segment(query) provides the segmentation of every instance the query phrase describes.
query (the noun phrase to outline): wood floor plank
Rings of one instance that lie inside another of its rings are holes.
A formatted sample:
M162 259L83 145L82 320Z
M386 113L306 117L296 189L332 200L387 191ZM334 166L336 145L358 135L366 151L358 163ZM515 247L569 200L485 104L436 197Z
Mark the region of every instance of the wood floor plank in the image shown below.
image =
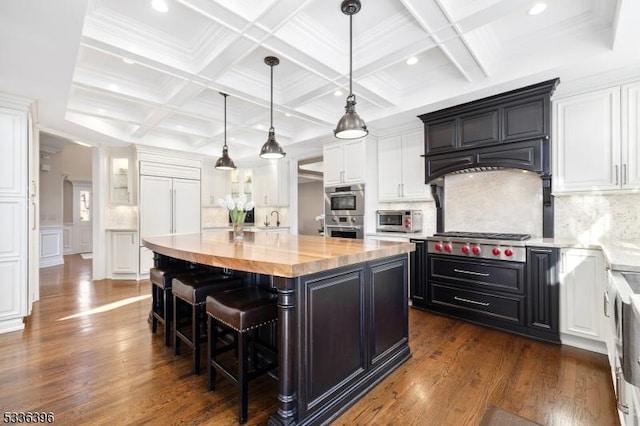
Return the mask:
M89 425L102 424L126 425L143 424L237 425L237 392L230 382L221 378L214 393L206 391L206 375L192 376L190 355L175 357L172 350L164 347L161 325L156 336L151 333L148 321L150 286L148 281L91 281L91 260L84 260L79 256L65 256L65 265L41 269L41 300L36 303L24 331L0 335L0 407L3 411L52 411L59 424ZM410 308L409 334L412 358L334 421L335 425L477 425L488 406L494 405L545 425L618 425L609 367L605 356L569 347L545 343ZM276 409L277 382L266 375L250 384L248 425L266 424L271 413Z

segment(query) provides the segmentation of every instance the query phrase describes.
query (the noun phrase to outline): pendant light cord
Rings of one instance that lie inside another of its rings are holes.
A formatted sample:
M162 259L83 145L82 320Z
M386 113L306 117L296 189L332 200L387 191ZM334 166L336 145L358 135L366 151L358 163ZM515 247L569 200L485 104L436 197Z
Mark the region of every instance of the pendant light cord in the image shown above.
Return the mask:
M270 91L271 95L270 104L270 129L268 130L272 131L274 129L273 126L273 64L270 65L271 71L271 78L270 87L271 85Z
M350 39L349 66L350 73L349 84L350 91L349 94L349 98L353 97L352 90L352 21L353 15L351 14L349 15L350 23L349 25L350 29L350 34L349 32Z
M228 94L223 94L224 98L224 148L228 148L227 145L227 98Z

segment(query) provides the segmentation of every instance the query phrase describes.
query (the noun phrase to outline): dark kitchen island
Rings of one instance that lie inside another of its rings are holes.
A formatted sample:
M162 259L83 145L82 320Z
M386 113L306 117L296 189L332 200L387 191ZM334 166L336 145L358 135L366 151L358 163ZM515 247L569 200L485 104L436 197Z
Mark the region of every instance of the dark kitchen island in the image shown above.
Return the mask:
M339 415L411 356L408 344L408 253L414 250L414 244L410 243L302 236L262 232L246 232L243 243L235 243L231 231L208 231L196 234L178 234L143 238L144 245L155 252L160 262L163 256L205 265L270 276L278 293L278 346L279 380L278 410L271 416L269 423L273 425L307 425L324 423Z

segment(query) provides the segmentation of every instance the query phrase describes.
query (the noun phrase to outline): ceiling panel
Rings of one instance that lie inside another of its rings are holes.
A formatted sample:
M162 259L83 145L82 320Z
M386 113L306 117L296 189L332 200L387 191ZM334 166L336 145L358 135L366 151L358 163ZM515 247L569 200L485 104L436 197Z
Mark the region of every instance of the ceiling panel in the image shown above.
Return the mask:
M295 153L321 152L319 140L332 141L332 130L343 113L349 86L349 17L340 11L340 1L312 0L170 0L167 14L152 10L150 0L89 0L67 103L69 121L99 133L120 138L125 142L218 154L223 139L224 115L222 92L228 93L227 131L234 155L256 157L256 151L266 140L270 117L270 69L264 62L264 56L277 56L281 63L273 68L274 125L278 141ZM416 115L470 93L477 93L493 86L508 87L511 82L533 79L553 69L611 49L618 19L614 14L621 3L635 0L547 0L548 8L542 15L529 16L530 0L402 0L364 3L360 12L353 16L353 90L357 100L357 110L374 135L386 131L391 118L418 123ZM406 64L410 57L418 59L414 65Z

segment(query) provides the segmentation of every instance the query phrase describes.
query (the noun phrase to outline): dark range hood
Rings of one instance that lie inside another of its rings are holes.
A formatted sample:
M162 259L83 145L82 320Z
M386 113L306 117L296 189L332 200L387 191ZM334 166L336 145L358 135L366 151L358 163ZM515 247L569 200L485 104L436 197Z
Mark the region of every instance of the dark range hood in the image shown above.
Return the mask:
M444 232L444 175L454 173L512 168L536 172L541 176L543 199L543 237L553 237L553 198L551 194L551 96L559 82L558 78L456 106L418 116L424 122L425 140L425 183L430 184L437 210L437 232Z

